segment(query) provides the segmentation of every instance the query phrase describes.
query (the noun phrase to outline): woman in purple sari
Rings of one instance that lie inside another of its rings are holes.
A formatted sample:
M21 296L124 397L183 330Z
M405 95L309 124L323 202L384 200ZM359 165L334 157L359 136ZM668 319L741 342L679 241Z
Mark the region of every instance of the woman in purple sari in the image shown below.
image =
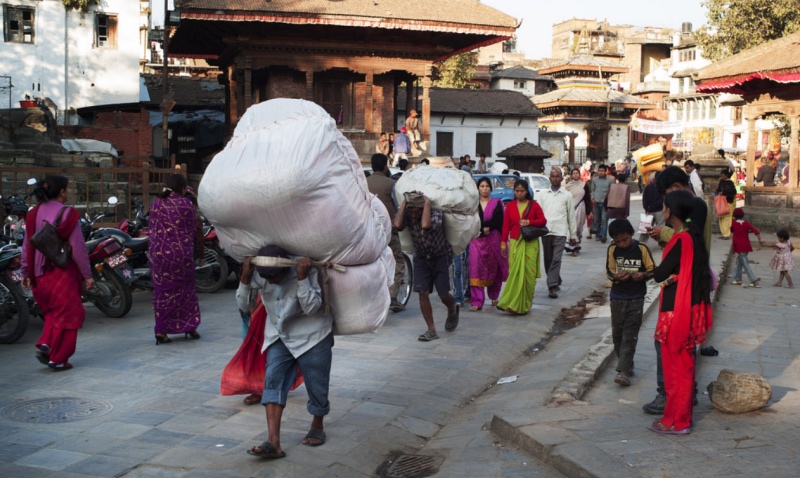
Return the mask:
M489 178L484 177L479 179L477 183L480 196L479 214L481 218L481 235L471 242L469 248L469 267L470 277L471 311L478 311L482 309L485 298L484 293L484 288L488 288L488 294L493 306L497 305L502 285L508 276L508 260L502 256L500 248L500 238L502 229L504 209L501 200L490 197L492 187Z
M148 253L153 285L153 304L155 315L155 332L156 344L172 342L167 334L185 334L186 338L199 339L200 335L196 331L200 323L200 314L198 300L195 289L195 239L197 232L197 213L191 200L183 197L187 187L186 178L177 174L172 174L167 178L165 190L152 203L149 221L150 231Z

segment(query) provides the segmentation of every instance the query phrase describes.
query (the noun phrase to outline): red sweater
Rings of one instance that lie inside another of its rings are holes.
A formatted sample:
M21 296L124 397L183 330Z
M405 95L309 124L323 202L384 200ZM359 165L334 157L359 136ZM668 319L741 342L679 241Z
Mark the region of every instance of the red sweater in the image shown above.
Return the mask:
M731 225L732 237L732 251L735 253L748 253L753 251L749 237L749 233L753 232L756 236L760 236L760 232L748 222L743 219L740 224L739 220L734 220Z
M520 235L520 214L518 204L516 199L508 204L505 210L502 232L501 242L505 243L508 242L509 236L513 239L517 239ZM542 209L536 201L534 200L526 218L530 221L530 225L538 227L546 226L547 222Z

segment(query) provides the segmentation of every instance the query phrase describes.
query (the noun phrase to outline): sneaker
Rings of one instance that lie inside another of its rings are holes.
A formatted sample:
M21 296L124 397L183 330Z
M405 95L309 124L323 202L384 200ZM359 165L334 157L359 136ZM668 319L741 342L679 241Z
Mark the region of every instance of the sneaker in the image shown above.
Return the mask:
M557 299L558 297L558 295L555 289L550 289L549 292L548 297L553 299Z
M657 395L653 401L647 404L642 407L644 412L648 414L657 415L663 414L664 409L666 402L666 395Z
M405 310L405 306L397 301L398 300L392 300L389 307L392 312L399 312Z
M601 243L605 244L607 241L607 237L605 236L603 236L600 240Z
M624 372L619 372L614 380L614 382L620 385L625 387L630 386L631 382L628 374Z
M424 333L417 337L419 341L427 342L439 339L439 337L436 333L429 330Z

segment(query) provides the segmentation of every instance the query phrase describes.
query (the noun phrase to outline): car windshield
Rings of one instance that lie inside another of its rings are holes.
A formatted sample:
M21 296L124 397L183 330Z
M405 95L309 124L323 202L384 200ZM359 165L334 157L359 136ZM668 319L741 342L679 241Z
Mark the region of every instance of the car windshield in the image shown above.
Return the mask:
M531 178L531 186L535 188L546 188L550 186L550 182L546 178L535 176Z
M515 177L506 177L502 178L502 180L505 185L506 188L511 189L513 190L514 186L515 181L516 183L517 178Z

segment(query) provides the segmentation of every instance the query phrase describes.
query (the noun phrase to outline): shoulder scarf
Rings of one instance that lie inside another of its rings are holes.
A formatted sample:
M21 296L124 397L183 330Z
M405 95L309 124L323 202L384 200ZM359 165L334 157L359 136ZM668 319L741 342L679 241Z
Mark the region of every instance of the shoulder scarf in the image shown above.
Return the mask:
M682 231L673 235L664 250L663 257L667 256L672 248L680 241L681 253L680 267L676 280L677 289L673 311L659 312L654 339L667 345L670 351L677 352L682 348L689 349L705 342L707 333L712 325L712 310L709 303L703 302L692 306L692 285L693 243L691 235L687 231ZM663 302L663 290L659 300Z
M35 235L37 226L36 221L39 209L41 205L37 205L26 214L26 226L27 255L26 259L28 267L28 274L32 285L35 285L35 254L36 248L28 241ZM68 241L71 233L78 223L80 216L80 212L73 207L67 207L63 214L61 222L57 230L58 234L63 240Z

